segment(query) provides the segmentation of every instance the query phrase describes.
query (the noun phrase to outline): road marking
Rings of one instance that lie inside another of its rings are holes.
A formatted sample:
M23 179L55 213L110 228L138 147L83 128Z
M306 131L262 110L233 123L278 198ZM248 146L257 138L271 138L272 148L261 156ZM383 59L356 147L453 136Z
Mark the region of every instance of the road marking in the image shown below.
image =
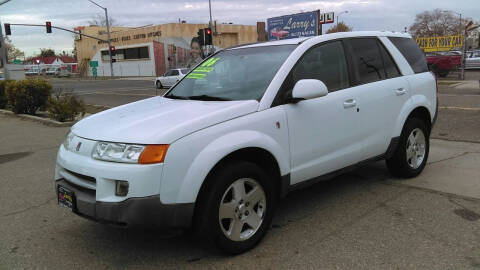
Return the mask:
M476 111L480 111L480 108L461 107L449 106L439 106L439 109L456 110L467 110Z

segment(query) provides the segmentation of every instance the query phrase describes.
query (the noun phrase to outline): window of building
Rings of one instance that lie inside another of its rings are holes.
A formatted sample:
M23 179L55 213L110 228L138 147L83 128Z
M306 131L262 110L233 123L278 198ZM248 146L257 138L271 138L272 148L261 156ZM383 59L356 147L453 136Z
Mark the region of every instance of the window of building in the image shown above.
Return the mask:
M145 47L128 48L122 49L116 49L116 55L113 59L120 60L131 60L148 59L149 57L149 53L148 46L143 46ZM104 50L101 52L102 56L102 60L105 61L109 61L109 55L108 50Z

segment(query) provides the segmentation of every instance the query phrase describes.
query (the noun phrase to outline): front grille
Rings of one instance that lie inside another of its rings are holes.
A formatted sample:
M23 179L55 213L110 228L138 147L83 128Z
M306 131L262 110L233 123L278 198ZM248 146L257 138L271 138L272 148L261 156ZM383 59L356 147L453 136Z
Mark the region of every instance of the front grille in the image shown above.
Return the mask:
M96 179L93 177L88 176L81 174L65 169L65 171L72 175L76 176L76 177L88 182L93 183L91 184L96 184Z

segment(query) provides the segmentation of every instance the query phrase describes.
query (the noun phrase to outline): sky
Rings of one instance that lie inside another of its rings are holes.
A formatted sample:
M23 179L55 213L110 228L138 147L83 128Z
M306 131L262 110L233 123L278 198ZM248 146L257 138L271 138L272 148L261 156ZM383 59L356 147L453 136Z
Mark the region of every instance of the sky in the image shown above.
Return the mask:
M357 31L368 30L379 30L402 31L413 23L416 15L421 12L437 8L461 13L463 18L470 17L477 21L480 21L480 0L334 0L312 1L290 0L239 0L235 1L223 0L212 0L212 18L218 22L255 25L257 21L266 21L266 18L306 11L319 10L323 12L338 12L349 11L340 15L340 19ZM125 26L138 26L176 22L180 19L185 20L189 23L208 23L209 18L208 7L208 0L192 0L188 1L172 0L95 0L99 4L108 8L109 16L114 18L118 24ZM87 25L93 14L104 14L103 10L86 0L12 0L0 6L0 23L14 23L43 24L47 21L51 21L52 25L72 29L77 26ZM69 33L54 29L52 34L46 34L45 27L35 27L11 26L12 33L10 37L14 45L29 56L38 54L41 48L52 48L58 53L65 51L71 53L73 46L73 35ZM324 32L333 25L328 23L324 28Z

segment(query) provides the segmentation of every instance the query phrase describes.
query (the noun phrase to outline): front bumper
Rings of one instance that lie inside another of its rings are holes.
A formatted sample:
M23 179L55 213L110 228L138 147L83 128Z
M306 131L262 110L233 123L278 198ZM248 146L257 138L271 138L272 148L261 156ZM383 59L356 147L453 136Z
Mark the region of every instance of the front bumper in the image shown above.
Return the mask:
M62 178L55 181L55 185L56 191L59 184L73 191L75 195L76 206L73 212L81 216L98 222L122 226L135 227L142 226L154 226L160 228L185 228L190 226L192 220L194 209L194 203L180 204L162 204L158 195L153 196L130 198L120 202L104 202L96 201L95 196L95 190L93 190L76 185Z

